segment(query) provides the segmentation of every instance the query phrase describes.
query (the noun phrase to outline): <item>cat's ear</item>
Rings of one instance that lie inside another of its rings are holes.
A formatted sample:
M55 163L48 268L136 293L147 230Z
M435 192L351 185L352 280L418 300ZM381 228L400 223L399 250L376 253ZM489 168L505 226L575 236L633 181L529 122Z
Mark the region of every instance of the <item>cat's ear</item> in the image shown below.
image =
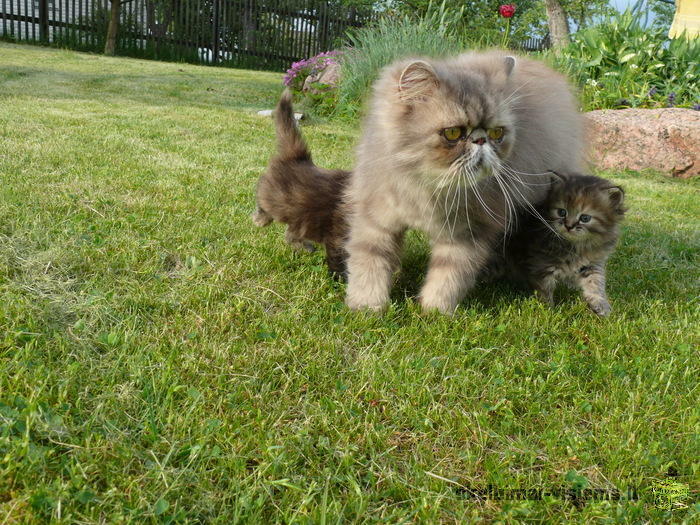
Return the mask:
M510 76L515 66L516 61L515 57L511 56L506 56L504 60L506 75L508 77Z
M400 98L406 101L411 101L420 99L429 96L436 90L439 85L439 81L433 68L427 62L418 60L413 62L406 66L400 76L398 85Z
M624 202L624 190L619 186L612 186L604 189L608 196L608 198L611 204L615 209L622 210Z

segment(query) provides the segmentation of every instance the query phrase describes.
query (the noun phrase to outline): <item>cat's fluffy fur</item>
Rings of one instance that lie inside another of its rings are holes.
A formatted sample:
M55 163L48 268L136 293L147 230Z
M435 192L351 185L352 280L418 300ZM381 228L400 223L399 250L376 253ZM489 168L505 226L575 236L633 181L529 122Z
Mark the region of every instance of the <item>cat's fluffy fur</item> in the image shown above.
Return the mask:
M611 311L605 288L607 260L614 250L619 236L619 226L625 213L623 189L610 181L590 175L570 174L556 174L547 200L537 210L546 223L533 214L524 215L513 235L506 236L503 252L496 250L497 257L489 266L500 266L509 277L526 282L534 289L538 297L547 304L552 304L554 290L557 283L563 283L579 289L585 301L596 314L606 317Z
M470 53L446 60L403 60L386 67L374 87L373 98L357 152L357 163L344 198L349 210L347 305L353 309L382 310L388 303L393 270L397 269L403 234L408 227L425 231L431 240L431 255L428 273L419 296L423 309L451 313L474 283L477 273L491 254L493 241L504 231L520 207L541 204L549 187L548 169L582 171L582 122L566 79L540 62L521 57L515 58L496 51L483 53ZM458 140L447 140L451 127L462 130ZM496 139L498 128L504 129L503 137Z
M277 140L277 153L270 161L267 169L258 180L257 191L257 209L253 214L253 222L259 226L267 226L274 220L287 224L286 239L292 246L312 248L312 242L325 245L327 263L330 271L341 277L345 274L345 252L344 247L347 230L346 213L343 208L342 198L350 173L342 170L329 170L317 167L312 161L311 155L295 123L290 92L285 90L274 112Z

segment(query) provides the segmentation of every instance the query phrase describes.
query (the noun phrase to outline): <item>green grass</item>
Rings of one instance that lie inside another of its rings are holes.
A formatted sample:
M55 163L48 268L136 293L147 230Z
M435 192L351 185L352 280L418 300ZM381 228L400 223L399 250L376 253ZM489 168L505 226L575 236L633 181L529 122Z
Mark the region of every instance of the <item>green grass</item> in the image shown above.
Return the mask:
M144 522L295 523L379 522L526 522L632 523L697 520L700 467L698 254L700 250L697 182L607 172L626 187L630 210L621 245L610 263L609 290L614 309L611 319L596 319L572 293L554 310L505 285L477 290L452 317L420 314L412 296L425 269L427 249L419 235L411 235L391 310L382 317L351 313L343 307L343 287L326 276L322 254L295 254L285 245L280 225L260 230L250 224L254 185L273 148L273 125L254 111L272 107L280 90L281 75L112 58L0 43L0 495L2 523ZM640 501L574 503L554 496L544 501L479 501L466 496L463 487L480 488L489 484L502 488L639 488ZM315 122L304 129L319 165L349 167L358 131L357 123ZM653 505L649 487L673 470L692 490L685 507L668 512Z

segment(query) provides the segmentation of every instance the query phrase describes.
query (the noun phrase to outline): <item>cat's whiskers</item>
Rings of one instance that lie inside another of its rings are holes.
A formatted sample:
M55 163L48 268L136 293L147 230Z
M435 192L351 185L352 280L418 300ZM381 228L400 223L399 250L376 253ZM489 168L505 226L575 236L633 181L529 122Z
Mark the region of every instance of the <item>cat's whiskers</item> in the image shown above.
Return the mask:
M431 224L440 197L439 192L444 189L444 183L451 174L449 168L445 173L441 175L432 193L429 198L426 202L426 207L432 201L432 207L430 216L427 224Z
M444 206L444 210L445 214L443 223L438 233L438 238L446 227L448 227L450 216L450 210L447 203L451 190L452 192L452 187L456 181L456 177L452 176L450 180L446 192L445 190Z
M499 186L504 199L505 209L504 207L505 221L504 227L506 231L510 231L513 224L516 220L515 206L511 195L505 182L497 171L494 170L494 178Z
M459 211L460 207L461 199L462 188L464 180L461 176L461 170L457 170L456 174L457 180L457 202L454 208L454 219L451 234L451 238L454 238L454 232L456 228L457 221L459 220ZM464 188L465 196L466 201L466 195L469 189L465 184Z
M556 236L561 238L561 236L537 210L529 200L518 188L514 183L509 187L513 190L515 190L520 197L519 201L525 205L524 209L539 220L542 224L556 235ZM512 178L508 179L511 183L522 182L517 176L512 173L511 172ZM500 167L508 174L508 167L501 165Z
M478 187L476 176L472 170L470 166L465 166L466 173L469 180L475 196L477 200L481 205L484 210L494 221L498 222L499 220L496 216L491 208L487 204L482 196Z
M500 107L502 107L506 105L524 88L532 82L532 79L523 83L508 96L499 103ZM523 97L522 96L514 100L518 100Z
M459 176L464 185L465 189L465 214L467 222L467 226L473 243L476 247L478 244L474 237L473 231L471 225L469 213L468 202L468 196L470 188L466 179L466 175L464 171L460 171Z
M504 212L506 216L504 219L505 224L504 225L506 232L510 231L515 222L517 222L517 208L515 204L513 195L509 192L507 182L504 177L501 177L500 167L501 163L500 159L495 155L489 155L490 162L493 166L492 173L494 178L499 186L504 199L505 208Z
M518 175L531 176L536 176L538 177L550 175L553 173L551 171L547 171L538 173L532 173L521 171L514 169L511 165L502 160L501 165L506 168L511 172ZM546 185L551 184L548 182L546 183L541 183Z

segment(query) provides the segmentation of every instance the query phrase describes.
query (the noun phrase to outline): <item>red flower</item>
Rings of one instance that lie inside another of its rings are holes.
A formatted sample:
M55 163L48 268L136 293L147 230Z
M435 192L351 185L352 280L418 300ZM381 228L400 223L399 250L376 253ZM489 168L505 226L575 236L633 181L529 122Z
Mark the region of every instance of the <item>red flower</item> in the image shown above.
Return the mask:
M507 4L505 5L501 5L499 8L499 13L502 17L507 18L512 18L516 10L516 8L515 4Z

